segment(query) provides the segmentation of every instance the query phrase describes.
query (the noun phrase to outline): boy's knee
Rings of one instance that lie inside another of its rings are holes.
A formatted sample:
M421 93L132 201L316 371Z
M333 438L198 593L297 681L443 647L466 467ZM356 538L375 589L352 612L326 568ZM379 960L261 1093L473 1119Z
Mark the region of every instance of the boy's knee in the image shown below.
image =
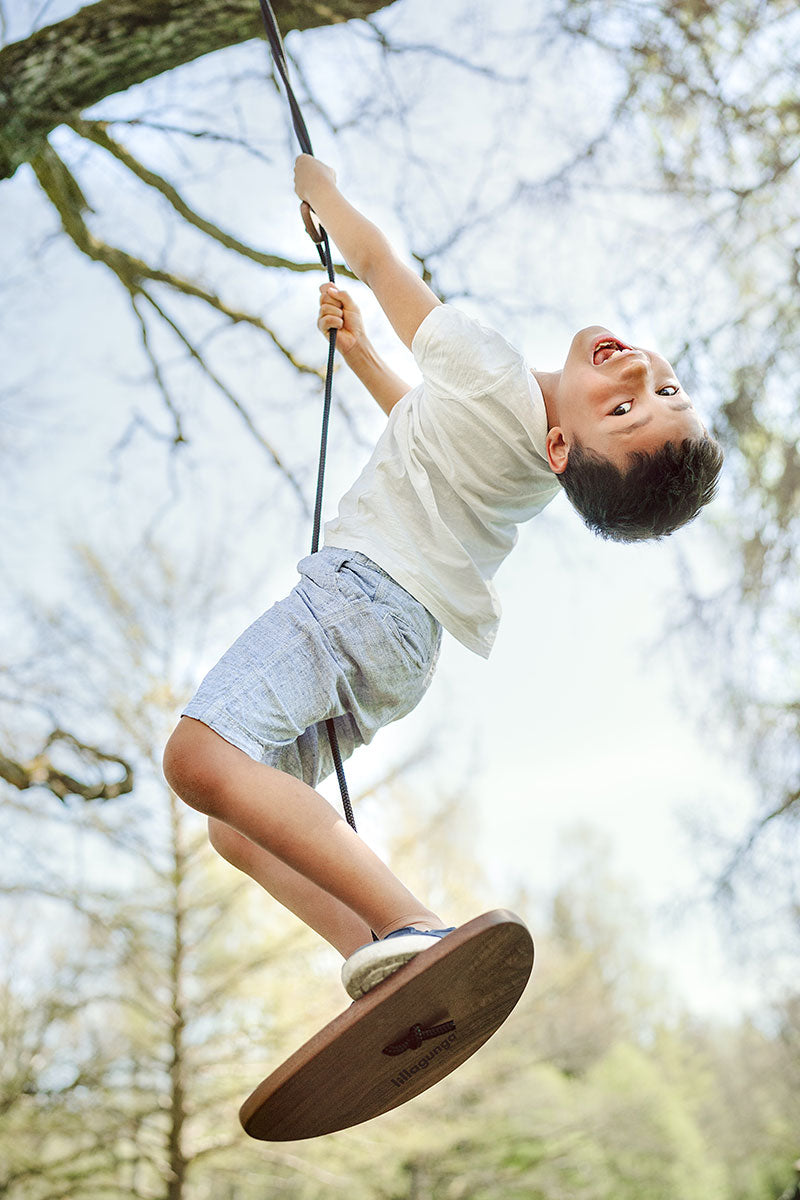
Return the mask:
M231 862L241 857L241 845L247 841L238 832L225 823L214 816L210 816L208 820L208 830L210 846L223 858Z
M225 831L227 827L217 818L213 817L209 817L208 822L208 831L209 841L213 849L225 857L224 849L226 844L226 838Z
M184 802L199 811L212 815L217 811L224 782L224 776L210 740L214 735L200 723L183 717L166 744L162 766L164 775L170 787Z

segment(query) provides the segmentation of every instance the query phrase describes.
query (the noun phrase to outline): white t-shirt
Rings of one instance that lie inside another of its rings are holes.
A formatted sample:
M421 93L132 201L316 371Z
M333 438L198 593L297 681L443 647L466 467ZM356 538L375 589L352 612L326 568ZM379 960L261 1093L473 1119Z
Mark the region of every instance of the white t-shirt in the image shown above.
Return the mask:
M501 336L447 304L431 310L418 329L411 347L424 380L392 407L387 426L362 474L341 500L337 518L325 525L325 544L365 553L426 607L454 637L476 653L488 658L502 611L491 580L517 540L517 526L540 512L560 489L545 457L547 418L541 389L523 357Z

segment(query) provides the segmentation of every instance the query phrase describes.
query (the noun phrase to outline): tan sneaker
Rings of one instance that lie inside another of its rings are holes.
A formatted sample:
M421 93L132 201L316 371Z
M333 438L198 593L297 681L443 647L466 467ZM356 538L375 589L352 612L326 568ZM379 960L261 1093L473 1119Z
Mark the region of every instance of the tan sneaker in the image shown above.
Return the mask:
M420 930L413 927L404 927L379 940L360 947L344 962L342 969L342 983L353 1000L360 998L418 954L430 948L440 939L453 931L455 927L439 930Z

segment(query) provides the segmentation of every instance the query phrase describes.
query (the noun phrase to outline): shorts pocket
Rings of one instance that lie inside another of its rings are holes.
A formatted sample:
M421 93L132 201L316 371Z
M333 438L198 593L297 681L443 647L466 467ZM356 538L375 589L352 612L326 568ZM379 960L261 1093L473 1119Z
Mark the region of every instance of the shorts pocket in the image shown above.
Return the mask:
M426 668L428 655L426 642L424 638L419 636L418 631L401 619L396 612L386 608L380 615L381 622L393 639L397 641L404 655L418 671Z
M427 671L438 652L440 637L440 626L427 610L407 593L403 592L405 603L401 605L396 602L400 588L394 582L389 580L386 589L379 588L375 601L380 613L381 622L394 639L398 642L405 656L418 671Z
M375 568L371 568L355 559L345 559L335 567L337 589L341 595L354 600L366 600L372 603L376 598L377 594L384 579L383 574Z

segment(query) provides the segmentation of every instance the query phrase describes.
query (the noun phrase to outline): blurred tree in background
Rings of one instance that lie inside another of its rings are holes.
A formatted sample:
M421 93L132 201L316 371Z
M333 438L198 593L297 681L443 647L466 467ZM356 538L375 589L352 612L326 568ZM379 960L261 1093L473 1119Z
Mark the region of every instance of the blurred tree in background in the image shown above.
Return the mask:
M570 0L559 13L565 34L595 47L618 68L626 96L617 135L635 145L638 179L620 180L620 186L683 201L682 216L654 246L653 272L680 297L685 342L680 369L718 397L714 425L728 452L726 505L718 509L717 532L730 570L716 589L687 575L687 612L697 636L693 676L717 685L729 709L738 738L744 738L762 797L748 829L735 836L722 815L710 832L716 844L728 842L727 858L716 862L716 896L729 902L740 888L751 938L759 893L768 898L757 930L772 950L775 903L789 916L788 929L800 929L800 879L797 850L800 813L800 681L795 650L800 642L800 593L796 585L800 548L800 150L800 90L794 49L800 42L800 14L787 0L616 4Z
M242 1153L235 1117L244 1074L261 1074L265 1041L277 1056L291 1048L298 1029L297 997L285 981L308 972L310 939L265 905L253 906L243 882L209 852L203 823L170 793L160 776L160 750L172 725L182 683L176 671L173 631L178 610L184 631L210 615L188 578L180 589L175 572L154 553L145 558L132 601L118 590L119 570L110 572L86 549L77 560L74 596L82 598L81 612L42 614L38 630L43 657L57 659L73 680L63 701L77 720L90 721L99 696L107 733L136 764L137 789L131 801L66 808L51 797L32 810L19 798L3 807L4 840L9 849L2 892L14 932L4 987L5 1066L0 1189L4 1195L34 1200L58 1194L186 1197L205 1170ZM320 980L308 990L300 1026L318 1024L330 992Z
M345 1194L357 1200L393 1200L397 1197L521 1197L652 1200L770 1200L789 1173L800 1054L794 1013L776 1013L772 1029L698 1025L671 1008L641 954L650 933L629 890L602 867L608 848L590 836L568 845L569 876L538 922L535 981L501 1034L458 1072L411 1104L359 1129L291 1147L255 1145L237 1130L236 1107L246 1090L342 1006L335 959L285 913L210 853L200 817L179 805L159 777L157 756L182 691L186 643L176 633L176 613L190 640L195 574L184 578L153 552L127 571L137 605L118 595L119 567L82 550L71 589L83 617L42 614L38 635L82 686L70 687L70 715L79 719L99 697L106 725L136 766L133 798L65 808L53 795L32 808L14 797L0 810L7 865L1 899L7 914L0 1012L4 1054L0 1083L0 1190L12 1200L45 1200L49 1197L162 1197L166 1200L258 1200L266 1187L300 1200ZM387 828L390 859L406 878L461 920L490 902L465 839L454 834L453 806L391 784L373 799ZM440 824L449 830L449 854L442 857ZM212 605L201 601L195 621L207 620Z

